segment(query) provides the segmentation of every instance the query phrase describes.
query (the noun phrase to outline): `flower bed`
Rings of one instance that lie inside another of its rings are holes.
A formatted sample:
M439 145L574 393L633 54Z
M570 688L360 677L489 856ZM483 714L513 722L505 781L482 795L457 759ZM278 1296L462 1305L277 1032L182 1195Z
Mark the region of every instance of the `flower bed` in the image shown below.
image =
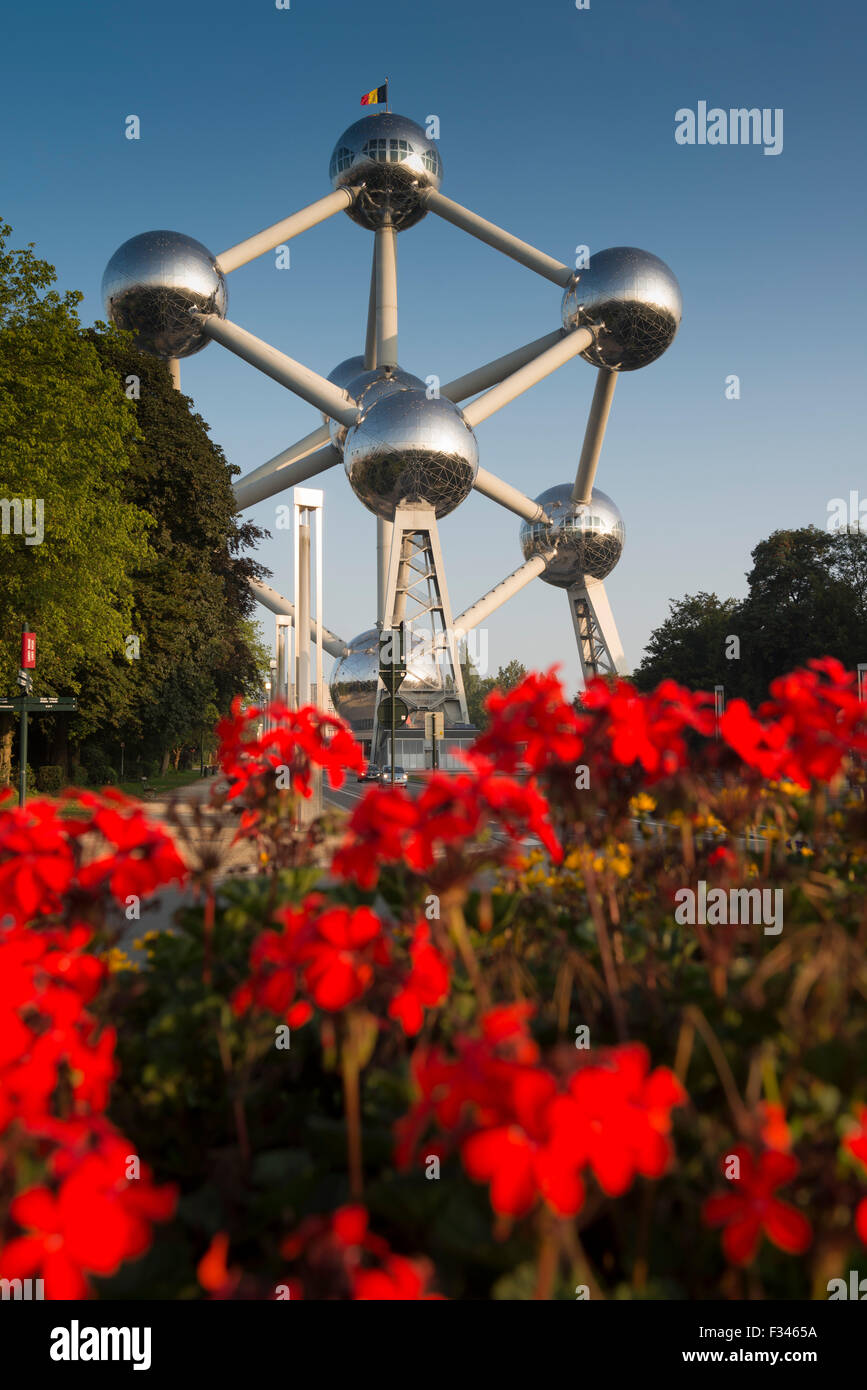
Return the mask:
M314 864L322 828L300 825L295 809L320 769L334 787L362 766L361 750L339 720L272 707L270 731L257 737L258 711L236 709L217 729L228 790L211 799L241 808L239 835L255 840L263 871L254 879L217 886L220 854L177 822L171 834L118 792L82 792L0 813L0 1278L43 1278L46 1298L423 1299L825 1297L867 1240L867 814L863 797L867 723L850 675L829 659L777 681L758 712L733 701L715 733L711 697L666 683L644 697L626 682L594 682L576 711L551 672L489 699L490 723L459 775L431 774L419 790L371 785L350 815L327 877ZM142 932L136 960L118 948L117 916L137 921L141 902L171 883L190 891L174 932Z

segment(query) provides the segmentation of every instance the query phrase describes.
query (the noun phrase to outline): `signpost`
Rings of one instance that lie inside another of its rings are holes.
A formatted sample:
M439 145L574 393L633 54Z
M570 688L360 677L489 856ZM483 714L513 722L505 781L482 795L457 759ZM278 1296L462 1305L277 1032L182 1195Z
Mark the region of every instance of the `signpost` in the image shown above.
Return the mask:
M437 771L439 763L439 742L444 736L444 715L442 711L426 712L425 717L425 739L431 742L432 750L432 769Z
M18 675L18 683L22 692L19 696L0 697L0 712L18 712L20 719L19 754L19 807L26 804L26 784L28 741L28 715L48 715L62 712L67 713L77 711L78 705L76 697L58 696L32 696L32 672L36 664L36 636L24 622L21 645L21 665Z
M391 781L394 786L395 774L396 744L396 730L398 723L405 724L406 718L398 721L398 707L402 707L408 717L408 708L404 702L396 699L396 693L408 673L404 653L404 626L402 622L398 629L384 629L380 632L379 647L379 675L390 697L387 713L390 719L391 731Z

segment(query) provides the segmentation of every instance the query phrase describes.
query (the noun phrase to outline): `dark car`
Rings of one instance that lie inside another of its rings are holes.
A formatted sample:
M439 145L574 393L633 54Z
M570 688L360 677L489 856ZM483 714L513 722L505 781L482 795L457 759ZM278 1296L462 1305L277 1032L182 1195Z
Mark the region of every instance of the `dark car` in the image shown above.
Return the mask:
M365 768L361 772L357 774L357 782L362 782L371 781L378 782L380 779L380 767L376 764L368 763Z

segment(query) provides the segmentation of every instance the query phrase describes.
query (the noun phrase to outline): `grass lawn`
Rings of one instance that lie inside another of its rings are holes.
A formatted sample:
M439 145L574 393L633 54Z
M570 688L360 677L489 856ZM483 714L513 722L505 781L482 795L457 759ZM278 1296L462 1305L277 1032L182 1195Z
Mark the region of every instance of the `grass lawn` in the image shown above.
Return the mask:
M195 768L176 772L171 770L164 776L157 776L147 780L147 788L154 790L159 793L170 793L200 779L200 768ZM141 797L144 785L139 778L135 781L122 781L117 784L124 793L133 797Z

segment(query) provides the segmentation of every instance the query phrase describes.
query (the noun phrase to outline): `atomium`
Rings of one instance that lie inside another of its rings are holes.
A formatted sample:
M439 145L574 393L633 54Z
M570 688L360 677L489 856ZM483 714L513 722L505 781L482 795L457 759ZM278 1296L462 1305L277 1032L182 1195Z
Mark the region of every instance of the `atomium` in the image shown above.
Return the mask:
M344 466L352 488L366 507L377 515L391 521L399 504L432 506L438 519L448 514L463 502L471 491L478 471L478 451L476 439L458 407L444 397L428 399L424 387L406 387L375 399L346 433L344 445Z
M653 362L666 350L675 337L682 316L682 298L677 280L667 265L653 254L630 247L616 247L591 254L589 268L576 272L566 289L562 304L562 323L567 329L600 325L595 342L581 355L595 366L625 371L636 370Z
M357 727L373 722L379 684L379 629L372 628L360 634L348 643L349 652L337 662L331 675L330 690L335 709L339 715ZM430 696L440 697L442 693L441 673L434 654L416 647L410 653L406 676L400 687L400 697L411 702L430 703Z
M207 345L208 339L190 312L195 310L225 317L228 299L224 277L210 251L199 241L178 232L158 230L136 236L122 244L110 259L103 276L102 290L107 316L117 327L133 331L138 348L165 360L191 356Z
M175 232L157 231L134 237L114 252L103 278L107 317L135 334L139 347L166 360L197 353L211 338L319 410L327 431L315 429L234 484L239 511L296 486L342 462L350 485L365 507L377 516L377 626L356 638L335 669L331 690L337 710L357 726L373 728L379 695L377 631L403 622L410 633L428 629L439 659L413 657L403 689L422 708L447 709L450 729L466 729L467 704L450 632L470 633L539 573L538 557L546 556L543 581L566 590L584 677L623 669L623 650L602 581L621 558L625 535L622 517L611 499L593 486L618 374L648 366L668 348L678 331L682 310L680 288L671 270L654 255L628 246L596 251L586 269L575 271L439 192L443 170L437 142L418 123L387 111L367 114L344 131L334 149L329 170L334 193L315 201L214 256L201 243ZM432 212L557 287L561 327L452 379L432 400L420 378L393 364L367 369L365 362L394 363L398 341L396 236L375 237L364 354L345 358L326 378L227 318L225 273L237 269L341 211L369 231L406 230ZM577 466L575 488L592 489L588 504L574 504L569 483L550 488L537 499L548 519L524 523L519 536L525 562L455 616L445 581L437 521L455 510L474 490L524 519L536 509L518 488L480 467L475 427L579 354L599 370ZM281 621L298 618L296 606L272 591L261 597ZM332 632L324 648L336 656L347 648ZM307 507L298 488L295 506Z
M347 129L337 142L330 163L329 172L334 188L361 186L361 192L347 212L350 218L371 231L388 225L400 230L413 226L425 216L426 209L418 194L425 188L439 189L442 176L442 163L436 142L428 137L423 128L408 118L392 113L379 113L362 118Z
M557 587L567 588L585 578L602 580L614 569L622 554L625 538L625 526L620 511L608 495L593 487L590 503L577 503L572 500L572 484L566 483L547 489L535 499L544 509L550 521L523 522L520 532L520 544L525 561L555 548L556 555L540 576L544 581Z

